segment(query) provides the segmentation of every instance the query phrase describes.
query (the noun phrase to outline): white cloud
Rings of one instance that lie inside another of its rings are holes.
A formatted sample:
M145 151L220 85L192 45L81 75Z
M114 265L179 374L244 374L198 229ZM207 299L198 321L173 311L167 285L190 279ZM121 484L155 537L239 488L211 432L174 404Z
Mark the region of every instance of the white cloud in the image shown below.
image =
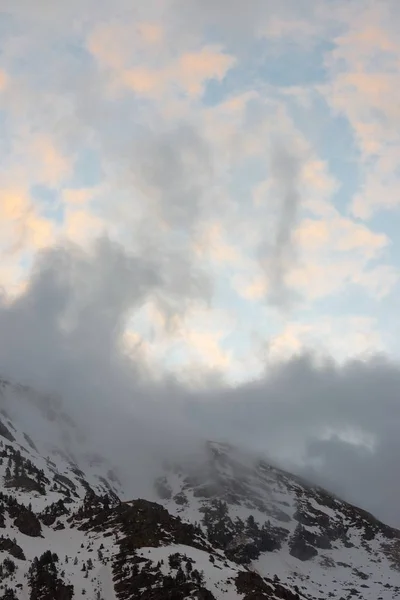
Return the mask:
M355 357L367 357L386 350L385 345L380 335L377 322L371 317L363 317L352 315L347 315L343 317L317 317L312 320L296 321L288 323L281 332L270 340L267 346L268 358L273 361L279 361L286 360L294 356L300 356L310 351L324 359L329 354L342 364Z
M396 6L389 0L378 5L365 6L357 18L351 10L347 16L346 28L335 40L335 49L330 55L327 62L330 76L324 90L327 101L333 109L346 117L352 129L361 157L360 164L362 176L362 183L352 202L352 210L355 216L369 220L376 210L396 208L399 204L400 190L400 176L397 168L400 151L400 137L399 133L400 111L395 97L400 81L398 62L400 58L400 47L394 24L398 21Z
M384 301L398 282L397 265L390 262L392 242L384 231L361 223L334 204L342 177L331 165L329 152L322 154L314 135L296 116L293 106L311 112L321 90L333 109L347 116L362 153L360 167L368 169L363 188L352 202L358 216L365 216L378 197L388 205L396 205L396 161L395 102L385 94L395 83L396 73L389 70L399 46L383 10L378 19L364 9L359 19L343 2L330 12L309 2L293 1L264 3L254 0L245 9L238 3L188 3L164 3L162 14L157 1L138 6L134 12L123 0L117 6L85 4L79 21L74 21L73 1L68 7L54 6L42 17L21 0L9 11L24 32L16 41L6 38L1 102L5 110L7 142L3 180L8 185L17 178L28 201L24 217L12 218L13 242L31 260L34 252L66 237L87 247L96 236L105 232L130 250L157 258L177 288L185 276L193 294L212 296L213 286L224 299L227 311L239 295L243 313L267 305L278 288L289 292L294 319L298 307L318 308L319 301L353 289ZM326 86L284 85L268 80L268 67L280 61L294 39L297 53L311 53L315 44L334 35L335 47L324 55L328 78ZM290 191L297 200L294 212L285 210L287 171L270 177L278 137L298 158L298 167ZM170 325L180 310L183 321L193 305L158 299ZM31 187L39 184L55 192L53 198L32 202ZM199 358L201 329L186 332ZM88 153L98 164L99 181L93 183ZM379 73L367 71L378 52L381 63ZM19 69L21 55L27 55L33 70ZM244 318L247 340L251 337L252 323L247 314ZM61 61L56 40L64 40L66 48ZM252 56L254 37L262 50L257 57ZM185 266L173 268L178 256L185 256ZM234 355L226 364L229 370L237 368ZM359 111L363 93L369 104ZM158 343L163 347L163 331L158 329ZM16 261L7 273L19 273ZM377 158L374 144L385 150ZM215 26L212 40L209 34L210 22ZM211 308L221 301L213 297Z

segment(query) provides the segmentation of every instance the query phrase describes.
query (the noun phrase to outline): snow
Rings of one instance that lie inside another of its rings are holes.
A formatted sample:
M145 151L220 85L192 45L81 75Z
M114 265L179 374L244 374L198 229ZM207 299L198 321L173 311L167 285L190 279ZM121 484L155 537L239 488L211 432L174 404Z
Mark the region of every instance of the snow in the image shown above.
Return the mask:
M400 573L392 568L389 560L382 551L383 537L379 535L373 540L366 542L362 539L360 529L354 526L354 517L346 504L335 498L330 498L329 506L322 503L326 494L317 488L307 488L297 480L273 467L260 466L256 470L250 460L240 462L240 455L236 452L230 464L229 451L220 446L215 470L228 486L230 480L236 476L237 480L246 482L246 493L238 504L227 501L229 515L233 522L238 517L244 522L251 513L260 527L268 521L293 533L297 525L293 515L300 505L302 512L316 518L327 515L332 522L349 526L347 533L349 540L354 546L348 549L340 539L333 543L332 549L325 550L319 549L315 559L303 562L290 555L287 541L281 550L263 554L253 563L252 568L263 576L272 578L276 575L289 586L297 585L300 590L312 598L342 597L347 597L350 589L356 589L364 600L390 600L398 594L395 587L399 585L400 598ZM169 511L179 515L183 520L201 523L203 516L201 508L209 505L210 499L194 495L194 489L184 487L182 478L168 474L167 479L175 495L183 490L190 506L178 506L174 500L162 501ZM268 515L276 506L292 518L289 522L282 522L274 516ZM265 512L254 507L253 498L261 497L266 508ZM324 532L320 525L308 526L303 529L318 535ZM383 587L388 584L393 587Z
M58 555L59 561L59 570L65 572L64 581L74 586L74 598L89 598L94 597L94 590L99 590L107 600L115 600L110 594L110 587L112 583L110 567L101 563L98 558L97 552L101 544L105 545L102 551L105 560L109 560L116 552L112 539L85 533L75 529L68 529L56 531L43 525L43 537L30 537L23 534L13 527L11 520L7 519L6 527L2 534L11 538L15 538L18 545L23 548L27 560L12 559L18 566L17 575L12 583L14 588L20 582L23 586L22 593L23 598L29 598L29 590L27 582L27 574L32 560L48 550ZM90 572L87 579L81 567L88 562L89 558L93 561L94 567ZM8 553L0 552L0 559L2 560L7 557ZM76 557L77 564L73 565ZM11 587L10 582L5 582ZM86 594L81 594L84 589Z
M110 567L106 565L102 565L98 571L97 577L102 595L102 596L108 600L117 600L115 593L112 579L112 575Z
M320 551L320 555L309 561L302 562L289 554L289 550L287 546L278 552L262 554L258 560L254 562L255 569L263 575L271 577L275 574L284 582L292 585L297 584L300 590L307 594L326 597L331 593L336 597L341 597L346 588L354 588L360 591L360 586L369 586L362 589L362 598L366 600L375 600L380 597L384 600L392 600L394 593L393 589L386 589L383 584L387 582L395 586L400 586L400 573L392 570L387 559L380 553L380 544L377 540L373 546L379 554L382 562L377 564L373 563L369 552L365 550L361 544L361 540L355 533L352 540L357 544L352 548L347 548L343 546L330 550ZM325 568L321 563L322 556L332 559L334 566ZM357 575L355 569L365 574L368 578L364 580Z
M212 592L217 600L241 600L243 595L237 593L234 580L241 568L236 564L224 559L222 560L215 555L215 563L210 563L210 555L206 552L184 545L171 545L155 548L150 548L144 547L137 553L156 564L160 561L164 560L163 570L164 574L168 574L170 570L168 566L168 559L171 554L178 553L184 555L193 560L193 567L199 571L204 573L204 586Z
M318 511L322 512L333 518L337 516L334 510L329 507L322 505L315 500L314 498L310 497L308 500L311 506Z
M353 515L340 500L331 499L328 506L324 504L324 495L314 488L307 489L299 481L273 467L263 466L224 445L213 444L218 453L212 472L228 487L233 482L243 483L243 496L235 504L228 501L229 514L234 522L238 517L244 522L251 514L260 527L267 521L292 533L297 525L294 515L299 505L305 513L311 507L310 515L327 515L330 522L349 525L348 537L353 546L348 548L338 539L329 550L320 550L314 559L303 562L290 555L288 544L284 543L281 550L262 554L250 567L261 575L273 578L275 574L292 589L296 586L309 598L347 598L352 588L358 591L360 600L391 600L400 595L400 572L394 570L381 547L389 541L380 533L367 542L362 538L362 530L356 527ZM76 487L76 497L72 495L75 504L67 505L77 509L86 493L85 485L76 469L84 472L84 479L100 494L106 491L99 477L106 477L110 465L100 457L94 456L85 445L78 428L65 417L55 418L49 403L24 388L8 388L0 394L9 416L0 416L15 438L14 443L1 438L2 444L21 451L23 457L30 460L50 480L44 495L8 488L3 490L25 506L32 505L33 512L38 513L65 496L60 489L52 490L55 474L68 477ZM18 567L17 573L2 583L16 589L21 600L30 600L27 575L32 559L49 549L58 555L60 572L64 571L63 579L74 586L75 599L94 600L98 591L105 600L116 600L112 578L112 559L118 550L113 536L103 538L100 534L83 532L69 526L66 515L56 520L66 526L60 530L42 525L43 537L30 537L21 533L7 515L5 528L0 530L0 534L15 540L24 552L27 560L13 559ZM234 580L243 567L226 560L221 551L215 551L213 564L209 553L182 544L156 548L141 548L139 554L155 563L164 560L163 571L170 574L168 556L178 552L193 560L193 567L204 572L205 585L218 600L243 600L237 592ZM171 500L158 500L173 514L188 522L201 524L203 517L202 508L209 506L210 500L199 496L195 487L190 487L182 472L166 471L167 482L172 491ZM290 522L282 522L273 512L279 509L290 517ZM322 526L304 526L307 531L317 534L323 532ZM0 482L4 478L8 461L4 457L0 469ZM82 568L91 559L94 563L86 578ZM174 497L183 492L188 504L181 505ZM211 474L207 471L204 483L212 482ZM0 552L0 562L10 555ZM30 446L25 434L31 438L35 447ZM103 543L102 558L97 554Z

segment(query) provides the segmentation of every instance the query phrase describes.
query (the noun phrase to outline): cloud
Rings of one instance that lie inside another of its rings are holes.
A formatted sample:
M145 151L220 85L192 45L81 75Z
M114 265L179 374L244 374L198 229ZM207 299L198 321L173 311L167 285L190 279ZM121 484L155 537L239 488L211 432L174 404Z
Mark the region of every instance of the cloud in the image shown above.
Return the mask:
M374 297L378 299L381 299L388 295L392 291L399 280L399 269L390 265L379 265L374 268L368 270L368 271L360 273L354 277L354 282L362 286Z
M0 92L4 91L5 90L8 83L8 77L5 71L4 70L0 70Z
M293 266L287 275L287 282L300 296L317 299L336 294L350 284L363 287L368 293L377 298L382 298L390 293L399 278L397 268L389 264L374 265L374 261L381 256L391 243L387 235L372 230L363 224L342 216L332 207L328 218L320 219L306 218L300 221L293 235L297 245L299 260L298 264Z
M148 450L151 461L170 453L189 451L203 438L227 439L269 455L286 465L309 474L311 468L313 477L384 518L395 522L396 498L388 499L385 492L387 485L394 486L391 466L398 449L397 421L400 417L397 393L400 377L400 367L383 359L371 358L339 365L321 358L317 362L302 354L290 361L270 363L264 374L257 381L227 388L219 381L215 388L191 390L166 376L153 379L140 351L140 335L130 339L139 347L128 355L120 342L133 312L162 294L183 297L183 289L173 286L160 262L126 254L116 245L104 240L87 252L73 246L46 251L41 257L25 290L12 303L3 303L0 308L0 367L3 374L62 395L68 409L88 426L89 434L96 438L107 422L109 437L101 436L102 450L118 459L125 476ZM196 333L192 326L186 331L195 349L216 364L226 360L218 345L222 330L213 334L202 327ZM342 322L343 331L371 331L370 344L376 347L372 323L355 318L352 323ZM321 323L316 323L307 330L301 324L292 330L292 340L304 332L308 335L320 331ZM131 481L132 492L138 493L148 481ZM379 477L380 485L365 493L375 475ZM324 325L337 335L337 322ZM159 326L165 328L165 318L159 315ZM358 464L357 479L349 476ZM374 441L365 451L364 439ZM149 447L149 437L156 437L157 441ZM148 477L155 473L153 463ZM129 456L129 466L122 456ZM348 443L349 437L357 442Z
M102 453L117 452L119 438L124 447L132 436L136 439L127 456L135 449L139 464L143 449L147 447L150 456L168 441L170 445L180 437L174 427L181 419L178 400L168 393L168 378L164 377L161 389L150 378L151 373L141 361L139 355L129 356L120 343L132 314L153 298L156 302L159 295L172 301L177 296L181 309L188 300L201 293L200 287L194 292L190 281L184 278L178 282L170 272L166 262L127 254L122 248L106 239L102 239L86 251L72 244L47 250L38 258L27 286L12 302L2 300L0 306L0 370L4 376L62 396L67 411L79 421L94 445L107 424L109 444L107 450L102 440ZM118 460L124 470L123 451L119 446ZM145 440L149 435L159 441L148 445ZM177 256L172 267L179 269ZM169 413L159 418L165 409ZM110 398L116 400L111 406Z
M71 171L71 163L56 147L53 140L45 136L39 136L32 139L32 146L30 150L31 154L34 155L39 165L39 172L36 172L37 181L45 183L51 186L55 186L69 175Z
M306 319L299 321L293 321L286 324L280 333L272 337L266 345L267 357L274 362L281 362L291 358L301 356L312 349L314 356L324 358L329 354L339 364L345 364L353 355L365 359L374 355L378 352L384 352L386 348L380 334L377 322L371 317L348 315L344 316L317 316L312 319Z
M394 514L394 504L381 490L392 489L389 477L398 448L391 423L378 404L396 421L398 364L370 359L371 353L385 349L387 336L396 330L396 313L390 297L398 282L397 243L392 233L395 222L370 221L378 209L398 206L398 17L397 3L384 0L376 8L361 2L313 2L306 0L199 1L100 2L36 3L18 0L8 6L0 76L1 240L3 255L0 276L5 291L0 310L0 367L16 377L59 392L94 433L111 426L109 443L119 444L118 457L139 455L151 436L170 449L177 449L178 438L218 437L236 440L289 462L301 455L303 463L295 468L316 469L315 476L346 495L384 515ZM372 474L381 477L381 488L366 494ZM291 307L290 321L284 321L279 307ZM363 355L364 363L345 362L355 355ZM318 358L303 356L311 345ZM321 360L326 351L338 362ZM105 233L107 239L93 246L94 240ZM228 386L257 377L258 382Z
M268 285L264 274L252 277L245 276L241 277L239 276L235 278L233 284L235 289L239 295L248 300L262 300L266 297L268 289Z
M199 24L203 27L212 26L218 28L222 35L229 40L244 40L270 36L276 39L289 35L292 40L301 41L321 35L324 30L324 24L326 17L320 7L307 0L283 0L278 2L274 0L249 0L245 6L240 0L220 0L216 2L209 0L193 0L189 2L180 1L175 4L176 12L173 19L181 26L183 22L188 27L192 29L194 24ZM309 19L303 18L306 13Z
M235 61L233 57L223 53L218 47L204 47L200 51L182 54L177 60L159 69L151 69L140 66L126 70L120 75L120 82L128 88L138 94L155 98L161 100L164 94L170 92L172 88L179 88L190 97L196 98L202 95L209 80L222 80L229 69L234 65Z
M151 195L154 213L161 222L172 228L186 227L190 229L199 218L207 189L212 186L213 174L213 164L211 158L211 150L204 138L197 129L189 123L182 122L171 129L154 131L149 131L147 136L134 151L130 165L134 170L134 176L137 189Z
M67 209L64 215L62 232L70 240L83 246L104 234L106 230L106 225L104 221L88 210L76 209Z
M361 14L361 18L355 18L352 10L342 12L346 26L334 40L336 46L327 60L329 78L325 86L321 86L327 100L334 110L345 116L353 132L361 160L361 185L352 201L352 212L358 218L369 219L375 211L383 209L390 210L398 206L399 188L399 177L395 166L398 162L400 147L399 126L400 112L396 98L396 90L399 84L398 62L400 55L400 46L397 39L394 23L398 22L396 6L389 0L377 6L365 7Z
M224 332L214 332L216 333L194 330L196 329L189 329L185 336L188 348L191 354L200 358L201 362L204 362L210 370L222 371L222 372L228 368L231 361L230 353L222 350L220 342L224 335ZM193 363L198 366L199 360L195 358Z
M206 223L195 242L194 243L196 254L202 257L208 256L210 260L216 263L231 263L237 265L240 260L240 254L235 246L227 241L226 242L227 233L220 222L216 221L210 223Z
M197 49L180 53L171 52L169 47L167 52L154 52L154 46L162 40L165 35L159 25L140 23L135 36L132 27L121 24L103 25L95 29L90 35L88 41L88 49L102 67L110 73L112 85L121 86L138 94L160 101L167 95L175 94L177 89L193 98L201 96L209 79L221 81L229 70L235 63L235 58L226 53L217 45L206 45Z
M122 11L123 18L104 19L106 8L95 15L89 11L73 36L82 54L66 53L66 71L71 78L53 81L45 97L29 80L29 87L20 88L37 108L41 161L23 175L28 182L60 187L87 186L86 182L70 181L75 177L84 179L85 175L77 166L86 153L93 153L101 165L104 190L102 196L78 211L61 191L63 220L59 231L77 241L94 235L105 227L108 234L128 245L142 245L144 234L152 239L151 244L174 246L175 250L188 253L193 261L205 261L205 254L194 256L194 245L188 236L199 238L209 222L215 220L240 240L240 245L221 240L218 250L215 236L211 246L220 257L231 255L230 268L236 268L235 281L243 281L251 270L250 280L260 277L257 269L247 267L254 258L254 244L262 240L260 252L266 276L263 283L258 282L256 294L264 289L267 302L281 302L307 291L301 281L309 281L308 272L323 274L324 265L314 265L309 255L304 265L295 231L305 209L329 213L338 181L330 174L328 162L321 159L292 118L289 104L278 97L271 86L255 82L254 89L240 80L243 56L223 27L218 15L240 22L245 16L240 5L229 8L223 3L215 7L219 41L211 44L203 29L214 9L209 13L193 2L191 17L183 10L181 15L189 26L177 31L177 6L166 5L162 25L152 7L135 13ZM253 173L248 161L259 161L267 166L269 187L264 189L267 208L263 215L255 206L244 218L245 192L242 172ZM290 2L275 6L270 20L262 3L254 2L249 10L252 24L273 27L276 37L285 40L285 23L292 31L294 14L303 11ZM296 185L284 176L280 185L277 176L280 150L273 142L281 137L299 162ZM128 73L144 76L147 97L115 93L121 77ZM212 81L221 81L233 66L239 69L225 91L204 105L199 97ZM43 47L30 36L38 65ZM323 26L324 16L318 13L312 36ZM20 164L32 164L31 155L25 154ZM51 18L66 18L63 8L59 15L55 9ZM334 268L335 272L348 273L340 262ZM302 204L287 201L298 196L301 188ZM242 201L234 197L235 188L242 190ZM344 274L340 279L346 285L352 278ZM24 102L18 113L19 120L24 116ZM13 156L15 164L21 157L17 149ZM365 266L352 264L350 270ZM36 17L24 6L31 19ZM322 294L311 294L314 301ZM44 27L39 18L35 26ZM192 18L199 11L199 20Z
M62 189L62 196L63 200L66 205L79 206L85 205L97 195L101 190L101 188L92 187L78 188L66 188L68 187Z
M28 250L34 251L52 244L55 238L54 225L47 219L41 215L24 189L12 188L4 188L0 193L0 230L2 231L1 242L2 251L6 257L7 254L16 255Z
M300 222L295 232L295 236L299 244L305 249L312 249L320 252L327 246L333 250L340 252L361 251L366 258L373 258L383 249L389 245L390 241L387 235L375 232L364 225L346 217L342 217L339 213L332 210L332 213L328 219L314 219L306 218Z
M235 439L236 444L269 453L270 457L336 491L349 500L374 512L377 516L398 526L397 498L400 491L394 474L399 443L396 431L400 414L397 396L400 374L399 365L380 358L349 362L340 367L331 360L315 362L310 356L301 355L288 362L280 362L258 381L212 394L212 419L209 410L210 404L198 401L191 412L210 437L228 440Z
M164 36L164 32L162 27L159 23L143 22L138 25L138 29L141 36L144 42L148 44L154 44L159 45L163 40Z
M119 246L104 238L92 245L85 251L79 246L69 244L44 251L37 260L25 293L3 310L1 324L5 339L14 339L8 350L2 345L1 362L2 368L8 371L13 366L13 376L18 376L18 368L15 364L21 367L20 374L36 378L36 382L56 387L60 368L65 357L65 369L68 370L68 361L73 367L81 362L84 353L88 351L88 360L98 361L97 352L101 353L100 360L107 360L107 353L113 351L116 341L122 335L132 311L137 310L150 298L158 299L158 294L162 293L166 300L173 301L176 295L183 307L186 299L202 299L203 289L201 285L194 286L195 272L191 273L192 280L185 278L181 281L175 277L175 268L184 274L185 260L176 257L169 263L154 254L147 258L128 254ZM26 360L36 343L35 338L43 329L43 348L36 353L37 361ZM73 350L68 346L76 344L79 335L87 336L86 340ZM52 365L53 360L61 363L53 369L44 367ZM19 332L17 336L8 333L14 329ZM48 324L45 328L43 321L47 319ZM72 356L63 356L70 351Z
M270 168L274 189L277 196L278 212L275 237L264 260L267 268L269 301L282 306L289 301L285 278L288 271L296 257L293 237L293 233L300 207L301 198L299 190L301 163L298 157L285 145L278 141L273 145Z

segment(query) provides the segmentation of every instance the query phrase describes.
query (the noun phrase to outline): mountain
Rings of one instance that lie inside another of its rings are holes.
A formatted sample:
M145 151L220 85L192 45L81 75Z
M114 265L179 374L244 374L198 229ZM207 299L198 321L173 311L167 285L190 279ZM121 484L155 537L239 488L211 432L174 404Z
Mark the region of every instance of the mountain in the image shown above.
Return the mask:
M92 452L84 432L65 411L61 399L38 393L27 387L0 381L0 476L3 483L0 495L0 599L39 600L63 600L86 598L90 600L179 600L192 599L291 600L342 599L389 600L400 596L400 532L381 523L371 515L264 461L226 444L208 442L197 460L164 463L162 475L154 481L154 497L127 499L117 469L104 458Z
M166 474L156 482L161 503L173 514L186 521L199 523L213 545L224 549L226 555L232 560L248 566L262 576L279 577L280 581L299 590L308 598L394 598L400 595L400 532L380 522L370 514L343 501L324 490L267 463L263 460L247 455L226 444L208 443L207 448L207 459L191 473L179 465L166 465Z

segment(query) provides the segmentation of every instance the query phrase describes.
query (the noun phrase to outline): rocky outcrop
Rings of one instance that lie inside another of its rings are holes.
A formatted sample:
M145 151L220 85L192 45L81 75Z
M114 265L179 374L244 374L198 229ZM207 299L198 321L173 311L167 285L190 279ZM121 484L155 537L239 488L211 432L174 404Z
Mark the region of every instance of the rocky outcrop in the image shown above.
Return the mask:
M25 560L25 556L22 548L17 544L15 540L1 536L0 539L0 552L6 552L15 558L21 560Z
M187 557L178 553L171 555L169 563L170 574L166 575L162 573L161 564L155 565L143 558L132 554L128 557L121 546L121 552L117 555L113 570L116 594L120 600L185 600L189 598L201 600L215 600L215 596L203 585L203 575L191 567ZM127 561L129 561L129 571L126 570Z
M13 509L9 511L11 517L15 516L14 525L20 532L28 536L33 537L40 537L42 534L42 530L40 522L36 515L30 510L24 507L20 507L17 509Z
M13 442L15 441L15 437L13 435L10 431L0 419L0 436L1 436L11 442Z
M274 582L267 578L263 578L257 573L250 571L242 572L237 575L235 582L238 593L244 594L243 600L275 600L279 599L286 600L301 600L300 596L296 593L291 591L276 581Z

